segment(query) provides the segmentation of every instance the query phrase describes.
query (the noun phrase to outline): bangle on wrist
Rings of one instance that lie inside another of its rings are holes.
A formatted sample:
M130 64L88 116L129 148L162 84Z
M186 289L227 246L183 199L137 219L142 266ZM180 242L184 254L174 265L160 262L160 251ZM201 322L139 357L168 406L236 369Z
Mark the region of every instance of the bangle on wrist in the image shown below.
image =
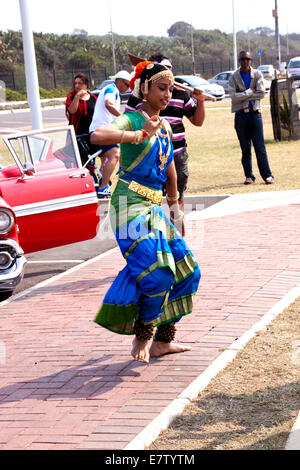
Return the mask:
M142 135L143 141L146 137L150 138L150 134L144 129L142 129Z
M169 196L167 193L166 197L166 200L169 202L175 202L179 200L179 193L178 191L176 196Z
M141 130L139 130L134 132L134 138L133 143L137 145L142 142L143 134Z
M125 131L124 129L121 133L120 143L123 143Z

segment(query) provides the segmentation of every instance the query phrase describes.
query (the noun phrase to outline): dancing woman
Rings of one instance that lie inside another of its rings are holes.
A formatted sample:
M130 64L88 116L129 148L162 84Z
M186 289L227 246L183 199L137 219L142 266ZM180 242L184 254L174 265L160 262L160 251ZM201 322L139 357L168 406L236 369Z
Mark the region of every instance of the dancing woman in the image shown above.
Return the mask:
M184 235L184 218L179 208L175 165L173 159L172 132L168 123L159 117L159 112L167 106L171 98L174 79L172 72L163 65L150 62L141 62L136 68L135 75L129 85L136 97L144 99L141 111L126 113L120 116L110 125L97 129L92 135L92 144L108 144L121 143L121 162L118 182L111 200L110 214L112 226L122 254L127 263L124 269L120 272L107 292L99 312L95 319L95 323L120 334L134 334L132 356L137 360L148 363L150 356L156 357L166 354L186 351L191 348L173 342L175 335L175 325L182 316L192 312L192 299L197 290L200 278L200 270L185 242L176 227L181 226ZM167 218L161 207L162 199L162 185L166 183L167 194L166 198L170 209L171 221ZM153 341L150 348L150 341L154 335Z

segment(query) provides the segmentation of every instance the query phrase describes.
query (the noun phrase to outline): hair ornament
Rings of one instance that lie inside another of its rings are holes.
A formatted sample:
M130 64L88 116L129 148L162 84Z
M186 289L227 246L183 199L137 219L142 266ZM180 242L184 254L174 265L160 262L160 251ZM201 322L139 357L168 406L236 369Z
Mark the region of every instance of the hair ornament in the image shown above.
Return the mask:
M149 61L145 61L138 63L135 69L135 73L129 84L129 88L133 91L135 87L135 83L137 79L140 79L142 71L143 71L145 67L150 64L154 65L154 63Z

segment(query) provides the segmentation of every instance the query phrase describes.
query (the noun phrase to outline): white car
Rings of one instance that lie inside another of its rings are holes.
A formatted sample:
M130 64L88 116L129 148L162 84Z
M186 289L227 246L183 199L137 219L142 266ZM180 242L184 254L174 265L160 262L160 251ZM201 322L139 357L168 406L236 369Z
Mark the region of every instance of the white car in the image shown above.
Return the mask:
M231 75L235 72L231 70L232 71L225 71L218 74L212 78L208 80L209 83L214 84L221 85L224 89L227 94L228 94L229 90L229 82ZM264 79L264 85L266 92L269 92L270 90L271 85L271 81L266 79Z
M291 59L287 67L288 74L292 77L296 86L300 86L300 57L295 57Z
M275 70L273 66L274 65L261 65L256 68L261 71L265 79L267 79L271 80L275 78ZM278 75L279 75L278 71L277 74Z
M230 70L232 71L225 71L218 74L212 78L207 81L210 83L219 85L223 87L226 93L230 92L229 91L228 88L229 84L229 80L234 71Z
M196 88L196 87L200 89L206 93L212 95L218 100L222 100L225 96L225 91L223 87L216 84L211 84L206 80L200 77L193 75L182 75L180 76L175 76L175 81L179 83L184 84L192 88Z

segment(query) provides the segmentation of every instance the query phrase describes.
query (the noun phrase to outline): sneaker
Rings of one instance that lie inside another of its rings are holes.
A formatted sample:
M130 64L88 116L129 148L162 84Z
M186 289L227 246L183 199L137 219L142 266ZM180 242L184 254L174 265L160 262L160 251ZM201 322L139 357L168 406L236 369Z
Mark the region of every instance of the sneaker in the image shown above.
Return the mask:
M246 180L244 182L245 185L253 184L254 182L253 178L249 177L250 178L246 178Z
M104 186L106 187L100 188L98 189L97 194L98 199L106 198L110 198L111 197L111 193L109 189L109 185Z
M271 175L270 177L266 178L265 183L268 184L274 184L274 179Z

